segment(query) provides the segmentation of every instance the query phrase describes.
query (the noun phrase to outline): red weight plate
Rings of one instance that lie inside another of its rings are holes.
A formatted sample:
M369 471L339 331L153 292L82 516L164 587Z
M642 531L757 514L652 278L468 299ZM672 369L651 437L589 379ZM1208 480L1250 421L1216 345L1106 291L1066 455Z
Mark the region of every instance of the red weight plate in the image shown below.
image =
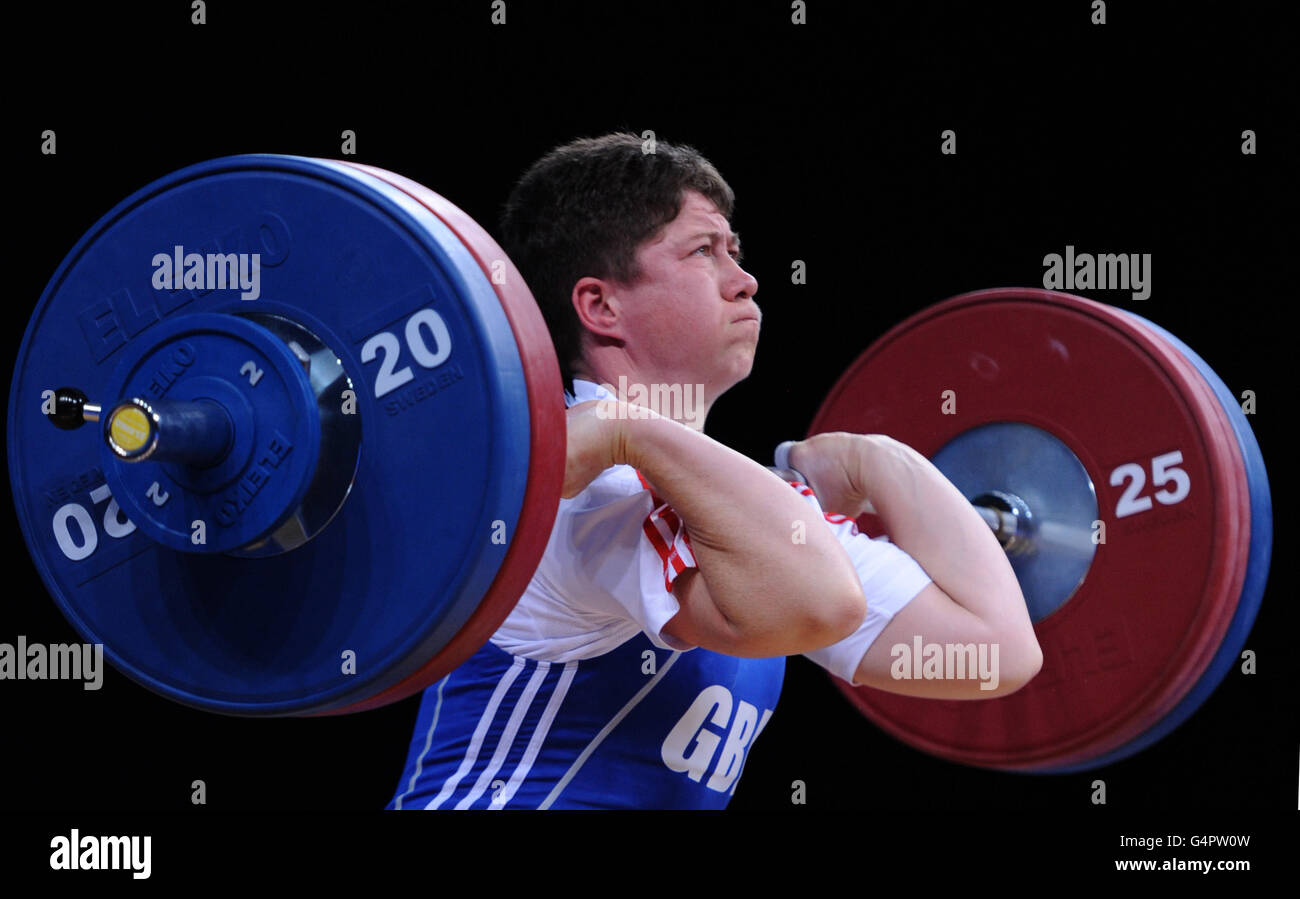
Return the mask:
M514 608L535 571L548 542L558 507L566 460L566 427L562 380L549 331L525 280L493 238L463 211L433 191L406 177L367 165L345 163L402 190L448 226L472 254L495 289L515 335L526 376L530 413L530 472L517 528L498 574L476 610L442 650L406 679L370 698L327 714L346 714L379 707L417 693L451 672L482 647Z
M1252 531L1252 512L1248 469L1228 413L1214 389L1192 359L1188 358L1176 345L1143 320L1123 312L1124 320L1130 322L1172 354L1172 363L1183 371L1184 375L1200 395L1205 408L1214 407L1207 439L1212 435L1217 450L1230 460L1228 466L1232 473L1230 495L1224 497L1225 508L1233 514L1238 532L1237 540L1223 546L1226 561L1231 567L1227 574L1225 600L1221 608L1222 620L1215 622L1213 643L1206 641L1201 652L1190 665L1189 681L1179 683L1176 694L1146 708L1138 720L1141 726L1134 736L1140 735L1160 723L1198 682L1219 651L1236 614L1249 567ZM1067 765L1085 762L1084 758L1067 759Z
M953 438L983 424L1022 421L1060 439L1079 460L1093 482L1108 542L1098 547L1084 581L1069 601L1034 625L1044 653L1044 668L1028 686L1009 696L979 701L922 700L835 681L864 715L898 738L931 754L963 763L1012 770L1045 770L1086 761L1125 743L1156 723L1195 684L1221 642L1240 594L1249 542L1249 505L1240 453L1219 403L1189 363L1173 347L1114 308L1070 295L1035 289L999 289L966 294L925 310L892 329L860 356L830 392L809 433L837 430L888 434L930 457ZM1147 473L1137 501L1169 486L1153 483L1152 460L1177 450L1190 487L1180 501L1121 516L1116 513L1132 481L1112 486L1111 476L1121 465L1136 464ZM940 414L943 391L956 390L958 414ZM878 519L863 519L864 531L879 533Z

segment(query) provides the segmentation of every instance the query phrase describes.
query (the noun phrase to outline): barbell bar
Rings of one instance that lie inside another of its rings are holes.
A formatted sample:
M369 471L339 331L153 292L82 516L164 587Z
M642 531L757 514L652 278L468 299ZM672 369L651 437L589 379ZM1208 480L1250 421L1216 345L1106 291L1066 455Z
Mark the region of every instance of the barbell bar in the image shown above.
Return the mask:
M229 715L319 715L363 711L412 695L454 669L486 641L514 607L546 546L564 472L564 422L558 366L543 320L519 273L483 228L435 192L393 173L356 164L278 156L242 156L208 161L162 178L120 203L87 233L55 272L27 328L10 391L10 475L25 537L46 586L74 626L128 676L174 701ZM1259 448L1225 387L1189 349L1147 321L1081 298L1034 289L968 294L919 313L873 344L832 390L810 429L889 433L922 451L966 494L1009 554L1047 654L1044 673L1016 695L978 704L919 701L839 684L868 718L920 749L965 763L1022 770L1068 770L1142 748L1144 735L1172 730L1217 684L1253 620L1266 577L1272 523ZM1168 651L1148 674L1155 690L1127 689L1115 708L1097 708L1095 671L1069 669L1098 627L1127 635L1150 624L1096 598L1117 590L1116 569L1146 587L1139 557L1153 546L1149 569L1188 552L1206 554L1199 586L1184 576L1160 607L1196 638L1193 652ZM1089 415L1105 419L1117 385L1183 428L1167 441L1116 442L1132 423L1085 427ZM1122 500L1174 519L1117 515ZM1138 472L1161 482L1159 491L1132 491ZM1021 717L1000 730L987 722Z

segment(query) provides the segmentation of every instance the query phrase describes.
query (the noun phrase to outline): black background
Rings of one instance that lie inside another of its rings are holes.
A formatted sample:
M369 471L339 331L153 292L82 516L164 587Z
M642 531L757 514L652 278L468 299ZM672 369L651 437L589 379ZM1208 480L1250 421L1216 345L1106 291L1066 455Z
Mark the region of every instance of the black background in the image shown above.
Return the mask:
M576 4L510 1L506 26L491 26L489 1L395 9L331 13L306 3L269 12L210 3L207 26L190 26L187 4L50 11L12 23L10 41L36 53L11 72L9 213L16 224L4 366L14 365L23 329L48 278L81 234L122 197L167 172L209 158L248 151L339 157L342 130L357 132L357 160L403 173L445 195L491 229L513 179L550 146L619 128L695 145L717 165L738 194L735 218L766 319L754 373L713 407L708 433L766 464L776 442L803 434L821 398L855 356L893 323L948 296L988 286L1042 286L1042 257L1072 244L1081 251L1152 253L1152 298L1138 305L1113 290L1081 293L1137 312L1177 334L1213 366L1233 392L1256 391L1259 412L1250 419L1269 465L1275 507L1290 499L1288 427L1294 417L1288 306L1294 301L1295 71L1284 63L1281 19L1270 6L1110 3L1107 25L1091 25L1089 3L854 6L809 0L808 25L791 25L789 3ZM1290 519L1277 514L1273 573L1248 646L1259 654L1259 674L1232 673L1192 719L1152 749L1097 773L1045 778L988 772L940 762L896 742L859 717L811 662L790 659L781 703L748 762L731 810L807 814L842 809L867 826L892 814L1003 815L1027 840L1049 814L1088 830L1092 816L1211 821L1216 831L1245 830L1291 808L1297 749ZM379 809L393 795L419 699L339 720L240 720L202 714L168 703L110 670L99 693L68 682L0 682L4 718L0 810L188 813ZM12 552L0 622L0 641L56 643L76 640L29 562L7 494L4 521ZM1090 782L1106 779L1108 809L1090 805ZM190 782L207 782L208 807L190 806ZM808 284L790 285L791 259L807 261ZM57 131L58 155L40 155L40 132ZM957 156L940 155L941 130L956 130ZM1258 155L1240 153L1242 130L1258 133ZM807 806L791 806L790 783L807 783Z

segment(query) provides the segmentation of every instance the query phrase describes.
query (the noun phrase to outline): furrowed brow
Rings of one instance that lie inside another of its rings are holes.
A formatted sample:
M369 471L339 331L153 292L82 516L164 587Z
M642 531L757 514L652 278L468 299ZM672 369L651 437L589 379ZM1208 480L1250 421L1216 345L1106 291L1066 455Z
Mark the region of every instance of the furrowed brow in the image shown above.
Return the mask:
M693 243L698 240L706 239L712 242L724 237L721 232L714 230L695 233L689 236L685 241L689 243ZM738 232L731 232L727 237L727 242L735 245L737 254L737 262L744 255L741 247L740 236Z

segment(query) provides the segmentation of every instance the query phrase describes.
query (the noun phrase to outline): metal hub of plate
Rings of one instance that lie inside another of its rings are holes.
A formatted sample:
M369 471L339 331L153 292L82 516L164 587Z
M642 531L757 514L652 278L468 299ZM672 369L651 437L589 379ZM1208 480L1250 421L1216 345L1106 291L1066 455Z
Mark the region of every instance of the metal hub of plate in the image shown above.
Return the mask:
M278 529L262 541L239 548L232 554L257 557L273 555L295 549L321 532L341 509L353 485L361 447L362 419L355 409L345 412L346 404L339 399L355 389L336 353L311 331L283 316L239 311L242 315L277 336L298 355L308 377L320 423L320 449L315 470L303 500Z
M978 505L986 494L995 494L983 503L999 498L1013 510L1018 501L1028 513L1016 516L1018 527L1012 545L1005 548L1034 622L1044 619L1070 599L1085 578L1096 552L1094 523L1098 520L1097 495L1085 468L1064 443L1040 428L1015 422L1001 422L977 427L956 437L937 451L930 461L967 497Z

